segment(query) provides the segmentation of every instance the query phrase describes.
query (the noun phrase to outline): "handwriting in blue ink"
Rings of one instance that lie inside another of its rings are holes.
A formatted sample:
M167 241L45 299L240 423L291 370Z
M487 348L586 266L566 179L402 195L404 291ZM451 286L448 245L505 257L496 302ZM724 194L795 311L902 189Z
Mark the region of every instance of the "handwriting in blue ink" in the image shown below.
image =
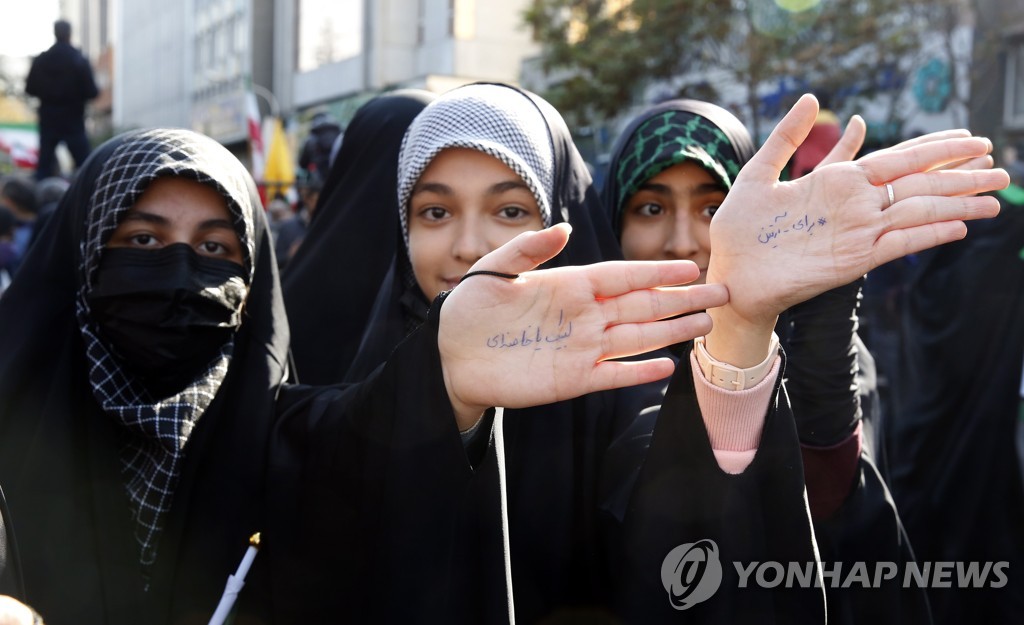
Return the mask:
M491 336L486 339L487 347L494 349L508 349L520 347L532 347L535 352L547 346L557 350L565 349L567 340L571 337L573 330L573 323L571 319L566 322L564 311L560 311L558 322L553 328L544 328L539 325L535 327L531 324L519 330L502 332Z
M772 224L767 227L762 227L757 237L760 244L776 243L772 245L773 248L778 247L778 243L777 239L783 235L791 232L802 233L812 236L814 235L813 231L816 226L824 227L827 223L825 217L820 217L814 220L805 214L792 223L786 224L786 221L780 226L776 225L788 216L788 211L774 217Z

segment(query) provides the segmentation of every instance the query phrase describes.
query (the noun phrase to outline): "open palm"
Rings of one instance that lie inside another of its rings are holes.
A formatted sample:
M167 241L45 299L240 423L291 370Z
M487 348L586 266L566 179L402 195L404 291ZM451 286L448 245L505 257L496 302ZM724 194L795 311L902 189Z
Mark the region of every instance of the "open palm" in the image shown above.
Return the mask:
M818 106L813 96L804 96L778 125L760 151L747 163L711 224L712 251L707 280L728 286L730 308L738 317L764 324L791 306L853 280L887 261L963 237L967 230L962 220L992 217L999 211L995 198L968 196L1005 187L1009 181L1006 172L996 169L944 168L948 165L982 158L992 149L988 139L953 134L874 153L857 160L829 164L793 182L779 182L780 173L813 124ZM886 182L892 185L895 201L890 207Z
M446 385L457 413L477 414L488 406L523 407L549 403L596 391L653 381L670 375L674 365L668 358L614 363L608 359L640 354L704 334L711 328L706 313L678 316L726 303L727 293L721 285L672 287L698 278L698 266L688 261L644 262L616 262L534 271L529 271L556 254L565 244L570 229L562 225L540 232L523 234L479 261L470 271L486 270L523 274L514 280L485 275L470 277L453 290L442 306L438 339Z

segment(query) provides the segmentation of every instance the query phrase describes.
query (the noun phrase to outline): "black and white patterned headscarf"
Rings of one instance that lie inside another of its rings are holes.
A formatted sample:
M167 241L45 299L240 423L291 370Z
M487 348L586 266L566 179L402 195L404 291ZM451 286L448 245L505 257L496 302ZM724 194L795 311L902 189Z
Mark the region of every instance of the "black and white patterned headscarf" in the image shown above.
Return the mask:
M537 200L545 228L552 224L551 212L554 180L554 150L547 122L534 102L521 92L504 86L489 84L473 84L450 91L427 106L416 118L405 134L399 156L398 177L398 205L404 239L408 250L408 202L417 181L433 159L444 149L458 147L478 150L498 159L522 178Z
M156 178L173 176L191 179L213 188L224 197L242 246L247 283L252 281L254 246L254 225L245 169L230 152L208 137L186 130L163 129L139 132L129 138L114 151L99 176L89 204L84 240L80 243L80 288L76 300L76 315L86 347L92 393L104 411L124 428L125 436L120 452L123 474L135 523L135 535L140 547L140 561L145 570L155 562L157 544L166 513L170 509L186 444L203 413L212 401L227 374L233 345L230 340L186 388L170 397L155 397L123 368L104 342L91 319L86 297L93 286L102 251L121 219Z

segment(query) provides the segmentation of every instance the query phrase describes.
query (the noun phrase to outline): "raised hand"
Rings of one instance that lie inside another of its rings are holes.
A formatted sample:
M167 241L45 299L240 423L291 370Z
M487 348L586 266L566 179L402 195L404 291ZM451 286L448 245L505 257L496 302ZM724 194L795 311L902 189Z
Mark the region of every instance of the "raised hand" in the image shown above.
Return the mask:
M742 171L711 224L712 254L707 281L725 284L730 291L729 316L765 327L782 311L827 290L848 283L874 267L904 255L962 238L967 230L962 220L993 217L1000 207L993 197L966 197L1005 187L1010 181L1005 171L997 169L940 169L947 166L981 162L991 149L991 143L985 138L962 136L962 131L919 139L848 162L834 162L792 182L779 182L779 173L812 127L818 105L812 95L802 97ZM891 206L887 184L892 186L893 200Z
M640 262L613 262L531 271L563 249L571 230L566 223L545 230L521 235L479 260L469 273L483 270L520 275L516 280L487 275L469 276L447 296L440 313L439 345L445 381L461 430L473 424L488 406L517 408L551 403L592 392L644 383L667 377L673 370L673 362L666 358L613 363L610 359L644 353L707 333L711 324L706 312L683 315L726 303L727 293L722 285L680 286L697 278L700 270L690 261Z

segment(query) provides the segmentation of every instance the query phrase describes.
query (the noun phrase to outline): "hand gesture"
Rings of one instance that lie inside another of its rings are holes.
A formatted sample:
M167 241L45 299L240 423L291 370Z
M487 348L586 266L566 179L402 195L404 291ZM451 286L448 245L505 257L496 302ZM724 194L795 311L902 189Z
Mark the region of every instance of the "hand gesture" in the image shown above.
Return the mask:
M873 268L898 257L962 238L967 231L963 220L993 217L999 211L998 201L991 197L967 197L1005 187L1010 181L1005 171L997 169L974 169L991 151L991 143L985 138L964 136L961 131L921 138L847 162L832 162L792 182L779 182L779 174L812 127L818 108L813 96L806 95L799 100L743 170L711 224L712 253L707 280L728 286L730 317L763 326L771 324L781 311L830 289L850 282Z
M480 259L469 272L490 271L521 275L514 280L490 275L469 276L447 296L440 313L439 345L445 382L461 429L473 424L488 406L517 408L551 403L591 392L649 382L669 376L674 366L669 358L616 363L610 359L640 354L705 334L711 326L707 313L685 314L726 303L727 293L722 285L676 286L697 279L700 270L690 261L642 262L610 262L584 266L531 271L555 255L565 246L571 229L564 223L542 231L525 233Z

